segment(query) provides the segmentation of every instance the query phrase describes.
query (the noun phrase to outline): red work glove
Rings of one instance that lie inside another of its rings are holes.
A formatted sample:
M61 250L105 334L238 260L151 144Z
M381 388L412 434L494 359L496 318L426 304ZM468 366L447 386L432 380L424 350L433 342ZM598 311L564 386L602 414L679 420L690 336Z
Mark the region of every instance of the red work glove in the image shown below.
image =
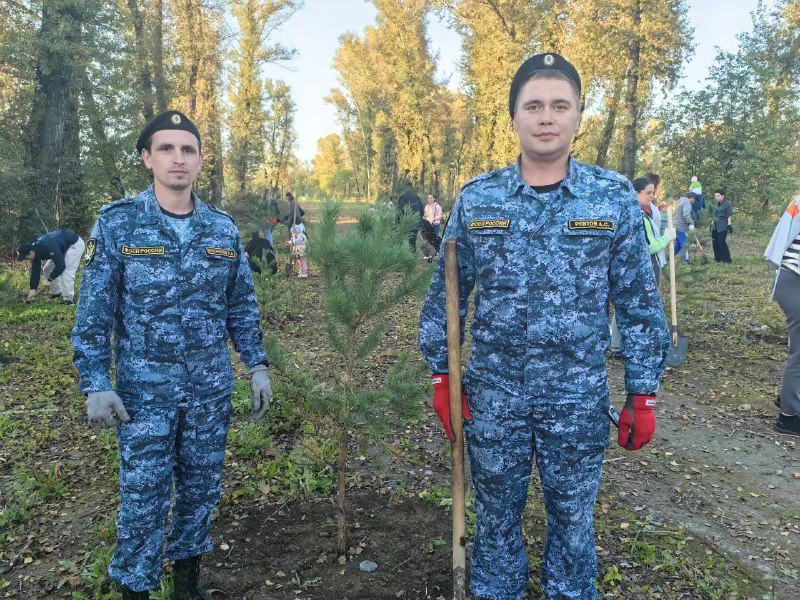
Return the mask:
M452 426L450 416L450 401L449 378L449 374L435 374L432 378L434 389L433 406L439 417L443 425L446 434L451 443L455 442L455 438L452 432ZM462 393L462 410L464 419L473 419L469 410L466 396Z
M657 401L655 394L640 393L628 394L625 406L620 415L618 431L618 444L628 450L639 450L651 441L655 430L656 420L654 411Z

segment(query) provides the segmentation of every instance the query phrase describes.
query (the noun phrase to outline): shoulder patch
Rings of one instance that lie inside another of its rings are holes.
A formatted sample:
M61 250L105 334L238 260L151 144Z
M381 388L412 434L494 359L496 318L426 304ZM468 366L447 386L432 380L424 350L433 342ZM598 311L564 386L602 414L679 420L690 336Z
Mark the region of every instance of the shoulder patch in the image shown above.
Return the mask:
M85 251L83 259L84 265L87 266L91 264L94 258L96 250L96 238L89 238L86 242L85 247Z

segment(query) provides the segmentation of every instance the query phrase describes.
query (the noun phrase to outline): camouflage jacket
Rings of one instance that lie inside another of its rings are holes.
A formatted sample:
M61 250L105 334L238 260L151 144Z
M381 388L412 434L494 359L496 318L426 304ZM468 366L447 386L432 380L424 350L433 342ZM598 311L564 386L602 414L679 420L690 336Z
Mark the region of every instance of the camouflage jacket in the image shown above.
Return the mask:
M511 393L525 395L540 403L556 397L581 398L608 394L605 351L607 346L609 301L614 303L624 342L625 380L627 391L656 392L670 344L665 316L660 301L642 227L641 210L629 180L599 167L587 166L570 158L567 175L555 193L541 197L524 182L517 164L479 176L464 186L448 223L442 241L457 240L462 343L468 298L475 287L475 310L471 330L474 351L464 378L493 382ZM434 372L448 372L443 260L438 262L421 315L419 343L424 357Z
M80 297L72 337L75 363L84 393L113 389L109 372L112 360L111 339L113 332L117 390L120 395L146 403L169 404L189 395L196 402L217 398L232 391L233 379L227 341L229 335L247 368L265 361L257 304L251 274L234 220L225 213L196 199L191 228L191 241L183 247L158 206L152 187L139 195L103 206L86 247Z

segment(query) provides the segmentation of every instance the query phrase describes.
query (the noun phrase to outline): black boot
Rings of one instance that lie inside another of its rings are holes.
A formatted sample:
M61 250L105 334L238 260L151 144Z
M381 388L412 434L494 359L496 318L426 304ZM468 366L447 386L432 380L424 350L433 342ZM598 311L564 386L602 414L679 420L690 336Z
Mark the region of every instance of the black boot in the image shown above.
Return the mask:
M148 591L141 591L137 592L130 589L125 586L121 586L122 600L149 600L150 596Z
M174 566L174 600L212 600L211 595L199 585L199 580L200 562L203 555L200 555L175 561Z

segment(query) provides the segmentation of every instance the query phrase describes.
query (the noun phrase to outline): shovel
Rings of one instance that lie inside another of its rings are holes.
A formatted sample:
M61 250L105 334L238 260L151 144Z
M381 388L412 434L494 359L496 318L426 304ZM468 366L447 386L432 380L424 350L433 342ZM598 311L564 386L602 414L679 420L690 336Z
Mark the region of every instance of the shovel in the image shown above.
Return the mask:
M465 487L462 396L460 345L460 327L457 247L455 240L449 240L445 245L445 270L448 355L451 427L455 440L451 446L452 479L451 483L453 532L452 544L453 586L453 600L466 600L466 590L465 549L466 543L465 520Z
M685 361L688 349L688 341L687 336L678 336L677 319L677 307L676 288L675 265L674 240L669 243L670 288L671 312L671 325L670 329L671 337L671 346L670 351L667 357L667 364L672 367L676 367L681 365ZM673 228L672 206L667 209L668 227Z
M700 241L699 237L694 230L694 241L693 245L697 247L700 252L700 259L699 263L702 265L708 264L708 258Z

